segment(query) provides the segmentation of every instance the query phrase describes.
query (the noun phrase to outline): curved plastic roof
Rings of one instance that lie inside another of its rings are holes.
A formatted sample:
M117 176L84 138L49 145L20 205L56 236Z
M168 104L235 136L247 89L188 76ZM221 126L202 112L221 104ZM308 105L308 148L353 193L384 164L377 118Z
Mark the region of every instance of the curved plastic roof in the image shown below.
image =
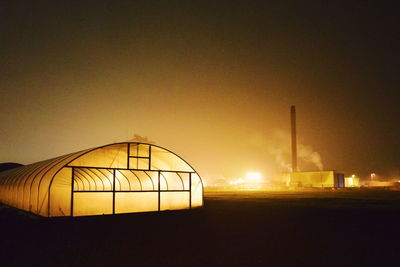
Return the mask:
M84 150L47 160L0 172L0 201L9 205L31 212L46 216L50 216L50 194L53 190L51 188L55 178L66 169L77 168L98 168L122 170L177 172L197 173L186 161L174 153L164 148L151 144L131 142L111 144ZM73 185L83 188L86 183L83 182L79 184L77 178ZM98 190L95 182L91 189L89 184L85 190ZM86 175L88 179L93 180L93 175ZM57 186L61 186L68 181L66 180ZM104 190L104 182L101 181Z

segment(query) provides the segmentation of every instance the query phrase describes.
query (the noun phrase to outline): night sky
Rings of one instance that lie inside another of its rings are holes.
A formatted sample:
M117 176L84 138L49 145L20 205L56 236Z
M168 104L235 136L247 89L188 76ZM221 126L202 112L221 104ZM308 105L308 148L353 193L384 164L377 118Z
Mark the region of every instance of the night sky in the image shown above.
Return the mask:
M400 173L400 111L399 102L400 67L399 8L394 3L382 1L224 1L48 1L0 1L0 162L17 162L25 164L92 147L132 139L136 133L176 152L189 161L206 181L227 177L237 178L249 171L261 171L267 178L285 170L290 159L289 148L290 105L296 105L298 121L298 141L306 153L298 166L303 170L315 170L319 167L311 162L320 156L324 169L333 169L366 177L372 172L390 178Z

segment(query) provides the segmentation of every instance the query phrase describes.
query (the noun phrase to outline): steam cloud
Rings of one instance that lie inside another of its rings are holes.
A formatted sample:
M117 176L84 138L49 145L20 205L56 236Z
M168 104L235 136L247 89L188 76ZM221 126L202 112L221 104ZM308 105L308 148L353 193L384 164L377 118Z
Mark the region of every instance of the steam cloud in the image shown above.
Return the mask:
M150 140L146 137L136 134L134 134L133 138L127 141L132 142L137 142L142 143L155 144L155 142Z
M320 154L314 151L313 150L311 146L303 145L304 144L299 144L298 147L298 157L303 160L303 161L312 163L320 170L324 169L323 168L323 163L322 165Z
M287 171L291 171L291 165L290 161L291 157L291 139L290 134L281 130L275 130L269 144L269 148L268 149L270 154L273 155L277 163L282 168ZM319 153L313 150L311 146L297 143L297 150L298 158L304 162L311 163L316 166L319 170L323 170L323 165L321 161L321 157Z

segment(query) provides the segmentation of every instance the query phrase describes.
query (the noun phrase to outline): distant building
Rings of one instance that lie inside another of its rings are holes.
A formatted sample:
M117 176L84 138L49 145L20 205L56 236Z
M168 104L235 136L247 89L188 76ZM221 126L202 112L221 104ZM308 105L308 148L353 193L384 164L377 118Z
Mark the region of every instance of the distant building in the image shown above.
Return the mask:
M310 171L308 172L290 172L282 174L282 181L287 187L298 188L341 188L345 187L345 181L344 174L333 171Z
M352 177L345 177L345 185L346 189L348 187L360 187L360 178L355 176L355 175L350 176Z

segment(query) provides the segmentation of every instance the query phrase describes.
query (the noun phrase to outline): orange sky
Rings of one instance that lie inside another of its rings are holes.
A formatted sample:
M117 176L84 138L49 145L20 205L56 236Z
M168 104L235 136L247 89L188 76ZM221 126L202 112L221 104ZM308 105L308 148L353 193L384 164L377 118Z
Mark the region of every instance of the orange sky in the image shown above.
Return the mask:
M299 143L309 146L320 155L325 169L335 169L364 176L371 172L386 174L398 174L400 128L397 122L400 114L398 106L399 58L397 34L398 17L390 6L317 4L298 4L233 1L184 3L177 1L150 3L146 1L118 5L105 1L91 3L30 5L1 4L0 98L0 162L12 161L26 164L94 146L131 139L134 134L142 135L183 156L207 179L242 176L248 171L260 171L268 176L284 170L277 156L288 162L289 107L293 104L297 106ZM299 167L304 170L317 169L314 165L300 160Z

